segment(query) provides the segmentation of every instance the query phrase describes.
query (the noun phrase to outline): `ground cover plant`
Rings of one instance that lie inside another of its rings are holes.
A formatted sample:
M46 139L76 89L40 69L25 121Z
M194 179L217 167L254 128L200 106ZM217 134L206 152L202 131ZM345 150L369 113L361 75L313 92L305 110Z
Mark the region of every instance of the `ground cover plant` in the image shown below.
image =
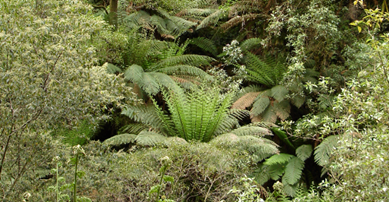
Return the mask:
M388 30L389 10L386 0L365 1L301 0L264 1L230 0L160 0L156 1L142 0L46 0L17 0L0 3L0 201L11 201L219 201L388 201L388 88Z

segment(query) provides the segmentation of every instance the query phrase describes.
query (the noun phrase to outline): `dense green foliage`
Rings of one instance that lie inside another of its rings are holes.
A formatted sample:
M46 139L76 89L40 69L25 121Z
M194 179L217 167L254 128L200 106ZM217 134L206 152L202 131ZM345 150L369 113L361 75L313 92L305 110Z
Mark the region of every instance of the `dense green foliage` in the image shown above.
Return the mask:
M279 201L384 201L389 200L388 159L389 37L388 31L389 11L386 0L369 1L297 0L220 0L88 0L35 0L16 0L0 2L0 200L5 201ZM102 143L89 139L99 139Z

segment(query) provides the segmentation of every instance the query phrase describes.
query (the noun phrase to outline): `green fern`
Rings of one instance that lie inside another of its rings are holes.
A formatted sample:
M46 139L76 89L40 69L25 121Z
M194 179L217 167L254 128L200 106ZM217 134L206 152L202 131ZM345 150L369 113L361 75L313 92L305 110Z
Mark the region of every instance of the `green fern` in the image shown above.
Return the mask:
M262 39L258 38L252 38L248 39L244 41L240 44L240 47L243 53L244 52L249 51L256 47L260 46L260 45L262 41Z
M107 145L114 146L118 146L133 143L135 143L136 135L132 134L125 133L125 134L116 135L110 138L106 139L103 143Z
M304 167L304 161L297 157L292 157L286 166L284 177L287 184L292 185L296 184L300 179L302 174L302 171Z
M313 145L303 145L299 147L296 150L296 156L302 160L303 161L304 161L310 157L311 157L313 151L312 146Z
M167 138L164 136L158 133L150 131L143 131L137 135L135 139L137 144L137 145L144 146L154 146L158 144L164 144Z
M196 45L197 46L201 48L201 49L211 53L214 56L218 55L217 54L217 48L212 40L202 37L197 37L199 38L194 38L190 40L190 44Z
M338 144L339 136L340 135L333 135L324 139L315 149L314 156L315 154L315 160L317 164L324 167L324 166L328 165L328 164L330 161L331 154Z
M274 155L271 157L267 159L266 160L264 163L266 165L283 164L284 164L290 161L290 159L294 156L290 154L280 153L282 154L278 154Z

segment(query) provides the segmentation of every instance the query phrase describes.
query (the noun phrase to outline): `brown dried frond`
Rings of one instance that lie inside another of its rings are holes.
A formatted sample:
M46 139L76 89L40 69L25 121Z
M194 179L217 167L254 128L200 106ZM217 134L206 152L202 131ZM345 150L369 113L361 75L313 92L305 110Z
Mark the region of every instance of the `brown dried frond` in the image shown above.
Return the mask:
M233 103L232 108L235 109L244 109L252 105L255 99L260 93L261 92L250 92L246 94Z

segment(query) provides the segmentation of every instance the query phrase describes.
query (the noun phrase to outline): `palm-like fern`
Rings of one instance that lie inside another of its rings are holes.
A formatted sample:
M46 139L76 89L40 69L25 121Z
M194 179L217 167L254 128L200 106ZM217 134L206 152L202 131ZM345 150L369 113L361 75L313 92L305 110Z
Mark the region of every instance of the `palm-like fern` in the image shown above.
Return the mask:
M289 92L287 88L277 84L282 80L282 76L286 69L281 60L277 62L273 59L269 57L265 62L251 53L247 52L246 61L248 75L247 75L246 79L251 82L264 86L268 90L263 90L264 88L259 86L255 87L251 86L245 90L247 92L232 105L233 108L244 109L251 106L251 116L253 122L258 121L272 122L273 123L277 121L277 117L284 121L289 116L291 107L288 100L286 99ZM243 43L245 48L254 47L248 43L247 43Z
M302 172L304 168L305 164L305 160L309 158L312 154L313 149L311 145L300 145L295 151L295 155L284 153L276 154L267 159L257 170L257 180L261 185L271 179L278 180L282 177L282 182L284 185L284 190L288 195L292 196L296 193L297 187L297 183L301 180L302 176Z
M239 127L238 120L248 115L248 112L244 110L229 110L233 97L234 93L230 92L225 94L220 94L220 90L216 88L199 87L186 94L181 88L175 91L171 90L162 90L162 94L166 102L169 112L163 111L154 101L154 106L129 106L121 113L142 124L131 124L122 129L123 134L108 139L104 142L113 145L116 143L134 143L142 145L168 144L167 141L169 136L178 137L187 140L197 140L207 142L216 136L221 136L213 142L216 144L222 144L228 141L231 147L241 147L256 155L261 160L279 151L276 146L272 141L261 138L265 135L269 135L272 133L268 129L254 125L250 126ZM239 141L230 143L234 140L220 134L234 134ZM127 140L121 140L123 138Z

